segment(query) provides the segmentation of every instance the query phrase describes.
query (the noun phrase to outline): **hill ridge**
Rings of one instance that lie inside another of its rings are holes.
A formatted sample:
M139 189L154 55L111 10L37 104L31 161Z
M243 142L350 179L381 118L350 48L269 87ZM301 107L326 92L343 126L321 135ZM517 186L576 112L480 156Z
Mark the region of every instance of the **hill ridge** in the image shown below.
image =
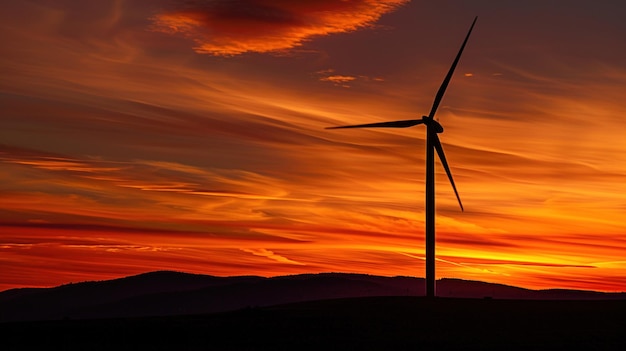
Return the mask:
M269 306L290 303L341 298L388 296L424 296L424 279L404 276L388 277L355 273L337 273L301 274L266 277L248 275L224 277L164 270L143 273L109 280L72 283L50 288L35 288L13 289L0 292L0 321L55 320L66 318L100 318L177 315L209 313L230 311L248 307ZM440 297L510 299L557 300L593 300L626 299L626 293L606 293L591 291L558 289L534 290L499 284L450 278L443 278L438 281L437 292Z

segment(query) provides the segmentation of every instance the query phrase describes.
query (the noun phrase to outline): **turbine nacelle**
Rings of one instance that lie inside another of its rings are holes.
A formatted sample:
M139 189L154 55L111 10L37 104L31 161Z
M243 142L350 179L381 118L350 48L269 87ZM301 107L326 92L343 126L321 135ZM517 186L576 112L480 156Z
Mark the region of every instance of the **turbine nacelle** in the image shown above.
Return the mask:
M422 123L423 123L428 126L432 126L434 128L434 132L440 134L438 133L442 133L444 130L443 126L437 121L428 117L429 116L423 116L422 119Z

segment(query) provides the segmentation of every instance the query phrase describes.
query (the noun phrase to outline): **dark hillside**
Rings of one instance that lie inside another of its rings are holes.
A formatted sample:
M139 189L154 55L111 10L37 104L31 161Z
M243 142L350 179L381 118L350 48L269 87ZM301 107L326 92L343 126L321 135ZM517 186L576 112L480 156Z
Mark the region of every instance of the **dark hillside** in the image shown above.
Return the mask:
M161 271L107 281L76 283L45 289L16 289L0 292L0 322L15 321L134 317L149 316L171 316L185 314L201 314L230 311L244 308L269 306L297 302L343 298L375 296L424 296L424 279L411 277L386 277L358 274L333 273L321 274L307 274L267 278L251 276L221 277ZM441 297L510 299L572 299L589 300L626 299L626 294L567 290L538 291L491 283L453 279L441 279L437 285L437 294Z
M5 323L0 330L4 350L42 349L51 350L135 350L140 349L163 350L395 350L626 350L626 300L562 301L467 299L439 298L432 300L421 297L366 297L308 302L260 308L251 308L217 314L167 317Z

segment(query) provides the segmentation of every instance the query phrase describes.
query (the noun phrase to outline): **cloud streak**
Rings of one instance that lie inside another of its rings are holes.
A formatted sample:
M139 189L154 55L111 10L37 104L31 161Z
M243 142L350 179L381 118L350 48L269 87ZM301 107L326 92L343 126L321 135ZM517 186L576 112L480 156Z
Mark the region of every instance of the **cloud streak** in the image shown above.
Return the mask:
M295 261L289 259L283 256L276 254L270 250L264 249L241 249L242 251L253 254L253 255L267 258L277 262L282 263L294 265L304 265L306 264Z

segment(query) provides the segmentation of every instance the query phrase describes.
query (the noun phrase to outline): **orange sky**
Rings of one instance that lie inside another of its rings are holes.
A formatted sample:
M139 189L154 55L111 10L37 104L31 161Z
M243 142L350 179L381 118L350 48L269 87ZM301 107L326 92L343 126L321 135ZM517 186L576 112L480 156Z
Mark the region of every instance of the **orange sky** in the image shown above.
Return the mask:
M474 16L480 17L437 115L445 130L441 137L466 212L461 212L441 166L437 164L437 277L472 279L535 288L568 288L626 291L626 123L626 59L624 5L618 2L544 1L437 1L243 0L238 2L147 0L60 1L24 0L0 5L0 289L105 279L164 269L219 275L276 275L318 272L354 272L385 275L424 276L424 127L400 130L324 130L328 126L420 118L429 111L436 92Z

